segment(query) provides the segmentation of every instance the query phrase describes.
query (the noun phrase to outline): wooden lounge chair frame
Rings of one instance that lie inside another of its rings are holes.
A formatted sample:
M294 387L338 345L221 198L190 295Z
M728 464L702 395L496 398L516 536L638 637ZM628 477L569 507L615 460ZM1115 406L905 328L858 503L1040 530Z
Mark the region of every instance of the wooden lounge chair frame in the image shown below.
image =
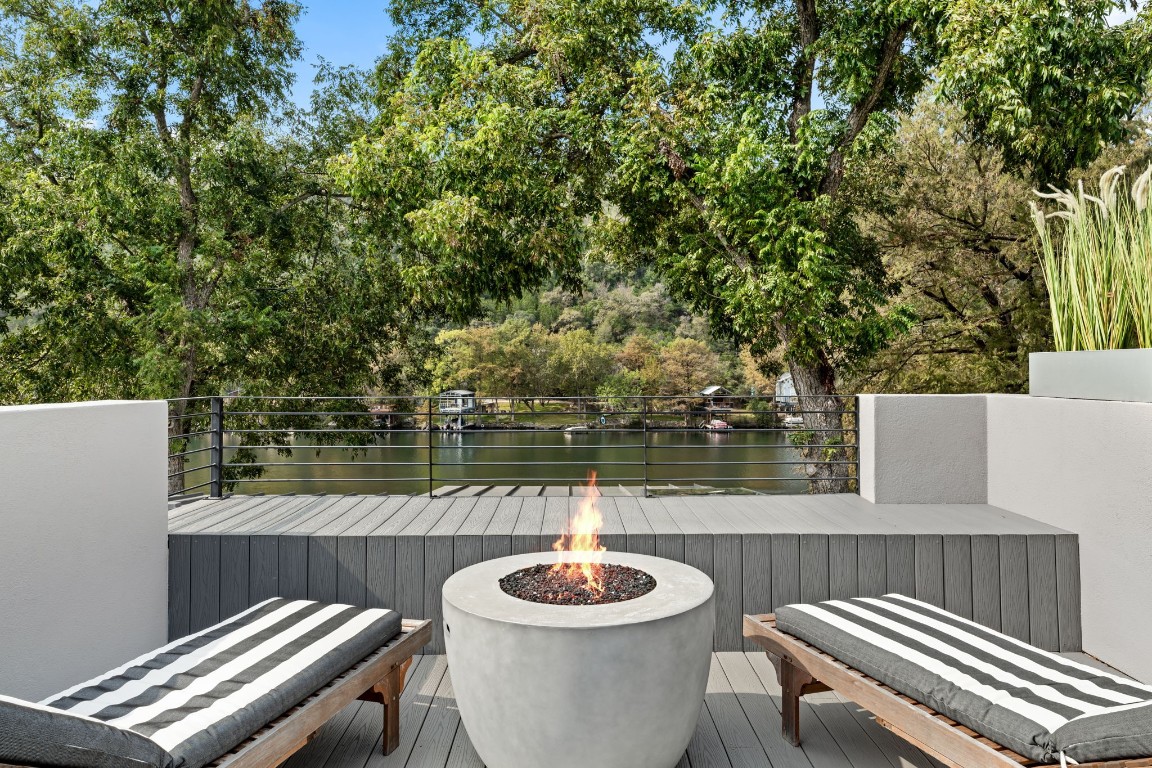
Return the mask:
M399 747L399 702L408 669L415 653L432 638L431 621L403 620L400 634L240 744L230 752L210 764L209 768L276 768L312 740L323 725L344 708L358 699L377 702L383 705L383 754L388 755ZM21 768L25 767L0 764L0 768Z
M806 694L833 690L873 713L878 723L950 768L1027 768L1044 765L1010 750L859 671L847 666L830 655L776 628L775 614L744 615L744 636L763 647L774 665L782 691L781 713L783 738L795 747L800 745L799 712L800 699ZM1152 757L1078 764L1082 768L1152 768Z

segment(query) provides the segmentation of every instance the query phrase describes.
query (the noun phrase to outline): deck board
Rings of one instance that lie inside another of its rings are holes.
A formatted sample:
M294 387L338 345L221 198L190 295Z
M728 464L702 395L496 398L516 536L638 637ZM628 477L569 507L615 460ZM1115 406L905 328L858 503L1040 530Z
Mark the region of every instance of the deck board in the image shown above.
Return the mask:
M713 653L707 691L697 730L678 768L884 768L899 766L935 768L935 764L913 747L891 737L868 716L835 696L806 705L801 720L807 737L801 748L792 748L780 738L779 689L764 653ZM416 658L401 700L400 746L390 757L381 753L382 720L379 705L363 702L352 703L318 733L317 737L284 764L284 768L484 768L459 717L445 656L426 656ZM867 755L848 758L845 753L861 750Z
M712 655L708 685L696 732L678 768L941 768L939 763L877 724L871 714L833 692L810 695L801 704L802 746L794 749L780 737L780 689L770 662L763 652L719 652ZM382 711L378 704L356 701L320 730L315 738L285 763L283 768L484 768L459 717L445 656L416 657L401 699L400 747L389 757L382 754Z

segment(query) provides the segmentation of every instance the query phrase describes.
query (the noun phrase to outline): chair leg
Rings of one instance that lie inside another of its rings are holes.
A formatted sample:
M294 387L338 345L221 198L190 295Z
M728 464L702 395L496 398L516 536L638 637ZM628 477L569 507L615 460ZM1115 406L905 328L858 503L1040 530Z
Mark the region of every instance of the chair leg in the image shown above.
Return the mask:
M793 665L789 660L780 658L779 679L782 690L782 734L784 739L793 746L800 746L801 742L800 734L799 711L800 699L804 692L805 686L813 682L813 678L804 670Z
M383 753L388 756L399 747L400 739L400 695L403 688L406 669L406 665L394 669L385 679L381 690L383 709Z

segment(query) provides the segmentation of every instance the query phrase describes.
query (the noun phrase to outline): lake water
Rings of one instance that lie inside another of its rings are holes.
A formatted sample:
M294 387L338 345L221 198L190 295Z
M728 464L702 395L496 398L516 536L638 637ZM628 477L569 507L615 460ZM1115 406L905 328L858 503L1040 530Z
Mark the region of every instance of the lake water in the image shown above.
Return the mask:
M269 447L256 448L257 461L266 464L261 478L236 484L236 493L417 493L429 490L429 455L433 461L433 485L573 485L584 482L590 469L598 473L601 485L641 486L644 476L644 435L639 432L590 429L578 431L548 430L520 430L432 431L432 449L428 448L429 433L422 431L381 431L365 446L294 447L288 457ZM799 452L789 444L787 431L727 430L652 430L647 434L648 485L653 486L704 486L772 493L804 493L807 486L796 464L770 462L799 462ZM208 481L207 471L188 472L187 488ZM206 461L207 451L190 457L190 463ZM225 461L232 461L236 450L225 450ZM233 435L227 435L226 445L237 446ZM294 445L309 445L304 435Z

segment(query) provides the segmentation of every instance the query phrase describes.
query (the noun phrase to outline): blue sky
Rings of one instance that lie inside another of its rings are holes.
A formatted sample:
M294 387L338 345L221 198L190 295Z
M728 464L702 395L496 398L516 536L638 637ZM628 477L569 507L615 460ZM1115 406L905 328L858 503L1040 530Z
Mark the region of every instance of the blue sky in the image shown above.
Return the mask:
M297 103L306 104L313 88L312 84L317 58L322 57L337 65L353 64L362 67L369 67L385 50L387 37L392 29L386 10L387 0L316 0L304 3L305 10L296 28L304 47L303 59L295 68L297 76L293 96Z

